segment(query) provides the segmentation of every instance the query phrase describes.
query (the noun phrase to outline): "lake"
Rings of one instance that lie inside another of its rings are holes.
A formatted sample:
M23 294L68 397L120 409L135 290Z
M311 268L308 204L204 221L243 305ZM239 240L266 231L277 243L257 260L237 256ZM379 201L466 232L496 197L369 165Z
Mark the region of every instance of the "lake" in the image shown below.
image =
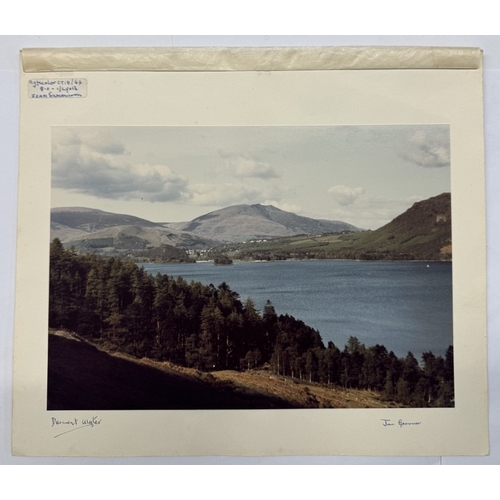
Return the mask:
M288 313L319 331L325 344L332 341L342 350L350 335L355 336L368 347L379 343L402 358L410 351L420 360L422 352L431 351L435 354L444 356L446 350L453 342L452 311L452 263L426 262L382 262L319 260L305 261L237 262L228 266L216 266L211 263L181 264L140 264L151 274L161 273L217 286L224 281L238 294L243 302L250 296L261 313L268 298L272 302L278 315Z

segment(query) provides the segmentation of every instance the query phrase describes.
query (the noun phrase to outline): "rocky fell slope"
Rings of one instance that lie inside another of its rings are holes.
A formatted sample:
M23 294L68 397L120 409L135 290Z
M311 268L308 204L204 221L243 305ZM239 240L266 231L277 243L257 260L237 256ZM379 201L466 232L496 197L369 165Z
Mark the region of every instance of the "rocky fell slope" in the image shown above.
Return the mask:
M215 239L226 242L235 242L256 239L264 239L303 234L316 234L346 231L359 231L359 229L345 222L314 219L297 215L293 213L281 210L271 205L238 205L220 209L197 218L192 221L176 227L181 230L190 232L199 236Z

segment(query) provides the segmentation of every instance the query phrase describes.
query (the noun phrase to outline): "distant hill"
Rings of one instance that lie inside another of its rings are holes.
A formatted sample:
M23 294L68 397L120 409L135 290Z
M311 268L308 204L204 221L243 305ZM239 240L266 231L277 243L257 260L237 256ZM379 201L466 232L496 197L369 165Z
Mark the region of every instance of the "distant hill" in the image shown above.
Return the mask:
M84 253L88 252L106 255L126 255L166 245L181 248L203 249L210 248L218 244L218 242L171 228L159 223L155 223L148 220L128 215L111 213L99 210L79 207L71 207L67 208L54 208L51 212L51 240L58 237L66 247L72 246L78 251Z
M51 211L51 240L57 237L64 243L73 241L75 248L82 246L82 249L90 250L93 244L89 243L80 244L81 240L87 240L90 233L92 235L91 240L110 237L106 234L101 235L98 231L119 226L144 227L155 227L154 223L144 219L128 215L111 213L95 209L80 207L70 207L66 208L53 208Z
M90 252L105 254L122 254L145 250L163 245L169 245L180 248L192 248L197 249L210 248L218 244L218 242L187 233L160 226L151 227L133 226L117 226L100 230L96 232L69 238L65 240L61 240L66 247L73 246L77 251ZM54 230L52 238L58 237Z
M117 214L89 208L79 207L70 207L68 208L53 208L51 211L51 223L88 232L95 232L105 228L120 226L132 226L155 227L157 224L147 220L133 216L121 214Z
M357 259L370 260L440 260L449 261L452 257L451 222L451 193L444 193L438 196L419 202L384 226L374 231L366 231L347 234L326 234L319 236L295 236L281 238L266 242L226 245L224 251L229 257L244 259L260 259L317 258Z
M181 230L190 232L199 236L227 242L233 242L289 236L300 234L319 234L327 232L354 231L359 231L359 229L345 222L314 219L297 215L291 212L281 210L271 205L253 204L255 205L236 205L211 212L177 227Z

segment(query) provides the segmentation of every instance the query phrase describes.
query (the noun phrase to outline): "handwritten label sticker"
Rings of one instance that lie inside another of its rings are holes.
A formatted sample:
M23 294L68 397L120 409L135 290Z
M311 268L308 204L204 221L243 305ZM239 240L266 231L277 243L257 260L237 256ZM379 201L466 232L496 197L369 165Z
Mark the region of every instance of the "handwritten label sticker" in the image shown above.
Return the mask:
M50 99L73 98L83 98L87 96L87 79L77 78L73 79L69 78L67 79L30 79L28 82L28 94L29 98L38 99Z

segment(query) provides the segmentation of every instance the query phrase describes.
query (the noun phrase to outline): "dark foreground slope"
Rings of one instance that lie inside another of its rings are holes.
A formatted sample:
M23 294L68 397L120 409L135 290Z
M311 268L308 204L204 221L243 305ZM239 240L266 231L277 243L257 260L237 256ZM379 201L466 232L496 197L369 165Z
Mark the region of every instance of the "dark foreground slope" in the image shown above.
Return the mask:
M49 334L48 410L142 410L165 409L269 409L292 408L359 408L397 406L402 406L382 400L379 394L370 391L329 389L316 384L297 383L288 378L272 376L266 371L237 372L228 370L219 372L207 373L149 360L140 360L115 353L108 353L65 332L58 332Z
M145 363L125 356L113 355L98 349L94 346L66 335L49 334L48 410L141 410L164 409L218 409L293 408L294 405L278 397L273 397L247 391L240 391L229 383L216 383L214 377L200 372L198 378L174 371L165 366L160 369L158 365L149 366Z

